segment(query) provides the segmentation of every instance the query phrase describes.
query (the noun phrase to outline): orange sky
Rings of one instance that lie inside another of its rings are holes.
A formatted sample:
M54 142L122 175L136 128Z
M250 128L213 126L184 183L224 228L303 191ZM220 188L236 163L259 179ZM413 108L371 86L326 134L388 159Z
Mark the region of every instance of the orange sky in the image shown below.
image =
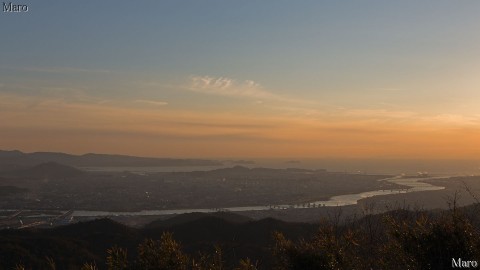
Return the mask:
M59 151L80 154L90 152L127 154L145 156L192 157L306 157L311 158L336 157L440 158L477 158L480 151L480 128L466 119L451 115L423 116L408 113L370 110L358 111L339 110L314 114L311 110L308 115L279 114L260 111L201 112L168 108L163 106L150 108L133 103L105 103L101 104L73 102L57 99L32 100L31 98L3 95L1 104L0 125L1 134L0 148L28 151Z
M95 10L81 1L69 1L48 5L40 1L31 1L28 14L10 14L0 17L0 25L13 26L22 31L8 31L0 43L0 149L30 151L56 151L81 154L90 152L165 157L188 157L383 158L407 158L478 159L480 151L480 1L234 1L148 1L139 9L132 9L131 2L106 0L97 2Z

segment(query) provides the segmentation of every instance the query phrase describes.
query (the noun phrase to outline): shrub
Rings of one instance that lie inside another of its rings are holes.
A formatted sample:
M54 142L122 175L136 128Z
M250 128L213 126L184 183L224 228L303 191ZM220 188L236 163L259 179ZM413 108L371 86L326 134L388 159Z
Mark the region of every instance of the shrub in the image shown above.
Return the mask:
M160 241L156 241L148 239L138 246L138 265L140 269L149 270L187 270L188 258L181 250L180 244L173 239L173 234L166 232L162 234Z

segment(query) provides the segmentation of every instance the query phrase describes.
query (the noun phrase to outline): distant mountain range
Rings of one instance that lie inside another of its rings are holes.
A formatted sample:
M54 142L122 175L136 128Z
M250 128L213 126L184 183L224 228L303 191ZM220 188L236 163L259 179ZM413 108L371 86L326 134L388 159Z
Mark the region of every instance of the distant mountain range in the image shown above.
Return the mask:
M24 153L18 150L8 151L0 150L0 170L7 170L33 166L49 162L54 162L76 167L162 167L187 166L214 166L223 165L221 161L201 159L184 159L162 158L139 157L123 155L97 154L91 153L80 155L76 155L54 152L44 152Z

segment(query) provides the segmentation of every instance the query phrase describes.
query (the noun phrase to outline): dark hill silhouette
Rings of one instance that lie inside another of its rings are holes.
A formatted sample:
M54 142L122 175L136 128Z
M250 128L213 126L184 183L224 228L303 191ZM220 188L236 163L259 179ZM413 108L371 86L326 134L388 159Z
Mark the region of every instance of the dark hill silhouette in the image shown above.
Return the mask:
M12 163L9 162L13 162L9 159L8 161L2 161L0 157L0 172L7 172L15 170L19 170L21 169L28 168L28 166L19 164L14 162Z
M28 167L33 166L39 164L39 161L27 156L23 153L17 150L11 151L4 151L0 150L0 171L9 171Z
M231 238L231 232L237 228L237 224L231 223L217 217L209 216L185 223L162 228L158 228L145 231L147 235L156 238L160 236L163 231L171 231L181 241L187 243L192 243L208 241L217 242L221 240L227 240Z
M139 157L124 155L96 154L92 153L81 155L74 155L56 152L43 152L25 153L16 150L12 151L4 151L0 150L0 169L7 164L11 164L27 166L36 165L47 162L55 162L77 167L115 167L122 166L135 167L158 166L209 166L222 165L222 163L218 161L201 159L183 159L161 158Z
M136 247L142 240L144 238L139 230L132 228L106 218L91 221L62 226L45 230L41 233L54 237L65 239L78 239L85 242L85 247L92 252L100 257L102 253L105 254L105 251L115 245L127 248L129 250L134 251Z
M305 238L310 236L314 234L318 229L318 225L316 224L288 222L283 221L272 218L267 218L254 222L250 222L243 225L242 224L239 236L247 242L254 241L260 242L264 244L267 244L271 242L271 238L272 232L277 231L282 233L291 239L296 239Z
M0 153L0 158L8 158L19 157L24 155L21 151L15 150L9 151L1 150Z
M233 222L226 220L219 216L203 216L199 215L199 218L186 222L174 224L174 223L169 226L160 226L154 227L150 224L144 230L147 235L152 236L158 236L165 230L173 232L179 240L187 242L218 241L225 241L256 242L266 244L271 241L271 233L275 231L280 231L290 238L295 239L307 236L314 233L318 225L314 224L285 222L271 218L268 218L256 221L240 222Z
M289 223L269 218L257 221L252 221L237 223L227 221L217 216L206 216L192 221L166 227L148 228L144 230L145 237L158 239L164 231L172 232L174 236L183 246L186 252L194 254L199 251L212 252L212 246L218 243L222 248L226 261L232 263L238 261L239 258L249 258L260 261L265 267L262 269L271 269L273 259L270 250L274 243L272 236L275 231L281 232L290 239L310 238L316 231L319 226L315 224L299 223ZM233 269L233 265L230 265L228 269Z
M43 269L45 262L45 255L54 258L62 258L55 261L58 269L70 269L72 265L78 266L82 265L86 261L94 261L103 260L101 253L96 253L89 247L89 242L77 237L66 237L54 234L54 229L37 229L31 228L22 230L14 230L8 229L4 230L0 230L0 263L0 269L14 269L14 266L20 262L26 263L27 269Z
M49 162L47 163L43 163L32 167L27 169L23 169L11 171L8 175L16 177L35 178L46 178L55 179L70 178L80 176L84 174L84 172L80 170L73 167L53 162Z
M214 245L219 244L222 248L228 265L236 264L239 258L248 257L254 260L262 260L264 265L271 263L270 247L273 243L272 234L275 229L294 239L298 239L296 236L308 238L317 226L311 224L293 223L290 228L289 223L281 222L272 219L256 221L238 222L250 219L225 215L220 215L235 222L230 222L214 215L185 215L170 222L171 226L161 226L137 229L128 227L108 219L100 219L47 229L4 230L0 230L0 260L5 267L12 266L21 261L28 265L41 265L44 261L45 256L54 257L57 264L57 269L79 269L80 267L66 267L73 265L78 266L86 262L96 262L98 266L105 266L106 249L116 245L127 249L129 258L133 259L136 255L137 247L145 238L160 239L162 233L168 231L173 233L174 238L180 242L187 253L195 254L200 251L211 253Z
M183 224L191 222L202 218L209 217L216 217L231 223L245 223L253 220L241 215L229 212L204 213L195 213L190 213L178 215L168 219L164 220L156 220L146 225L145 228L147 229L164 228Z
M259 262L259 269L273 269L274 249L285 267L279 269L407 269L414 262L412 269L450 269L452 258L467 256L476 259L480 249L478 216L479 204L443 211L410 211L402 209L356 219L342 225L331 223L312 224L283 222L270 218L257 221L240 222L234 223L213 215L184 215L170 222L171 226L153 226L137 229L128 227L108 219L101 219L48 229L0 230L0 269L12 269L20 262L26 265L26 269L44 269L45 256L54 258L58 269L79 269L83 263L95 261L99 269L105 269L106 250L115 245L127 248L129 262L134 261L137 255L137 247L145 238L160 239L164 232L172 232L174 239L181 243L183 251L192 256L201 252L210 256L215 253L213 245L218 244L221 248L225 264L223 269L233 269L239 259L248 257L255 262ZM272 239L272 232L281 232L287 240L276 242ZM373 268L379 261L383 264L381 268Z
M75 223L75 224L60 226L47 231L53 232L57 235L68 237L77 237L83 239L91 235L103 234L105 235L109 234L114 235L126 235L135 234L137 231L134 229L122 224L107 218L103 218L90 221Z

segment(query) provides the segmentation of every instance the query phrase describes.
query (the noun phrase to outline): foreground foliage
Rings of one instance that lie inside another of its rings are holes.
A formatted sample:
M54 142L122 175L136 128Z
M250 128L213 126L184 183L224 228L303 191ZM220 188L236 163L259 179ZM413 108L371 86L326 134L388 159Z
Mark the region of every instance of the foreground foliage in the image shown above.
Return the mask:
M469 216L455 207L449 211L437 215L430 212L399 210L376 216L369 216L345 226L338 226L330 221L322 223L319 231L313 239L300 241L295 243L287 239L280 233L275 234L276 244L274 250L277 260L277 270L298 269L452 269L452 259L473 260L480 261L480 236L476 218Z
M317 232L313 237L296 241L289 240L280 232L273 232L274 245L270 247L271 254L275 260L273 266L265 266L259 261L253 261L248 258L240 259L235 266L227 266L222 249L217 245L210 253L198 252L194 254L185 253L180 243L175 240L172 233L164 232L158 240L147 239L139 244L133 255L128 253L127 249L115 245L106 251L105 265L97 265L96 261L84 262L82 270L104 269L113 270L221 270L227 269L244 270L269 269L273 267L277 270L344 269L451 269L452 259L475 260L480 259L480 235L476 211L471 211L477 207L471 207L469 211L461 211L454 206L450 210L439 213L419 211L398 210L376 215L368 215L360 219L353 218L347 223L342 223L337 216L321 223ZM38 267L25 266L20 262L15 265L13 269L56 269L55 259L46 256L44 262Z

